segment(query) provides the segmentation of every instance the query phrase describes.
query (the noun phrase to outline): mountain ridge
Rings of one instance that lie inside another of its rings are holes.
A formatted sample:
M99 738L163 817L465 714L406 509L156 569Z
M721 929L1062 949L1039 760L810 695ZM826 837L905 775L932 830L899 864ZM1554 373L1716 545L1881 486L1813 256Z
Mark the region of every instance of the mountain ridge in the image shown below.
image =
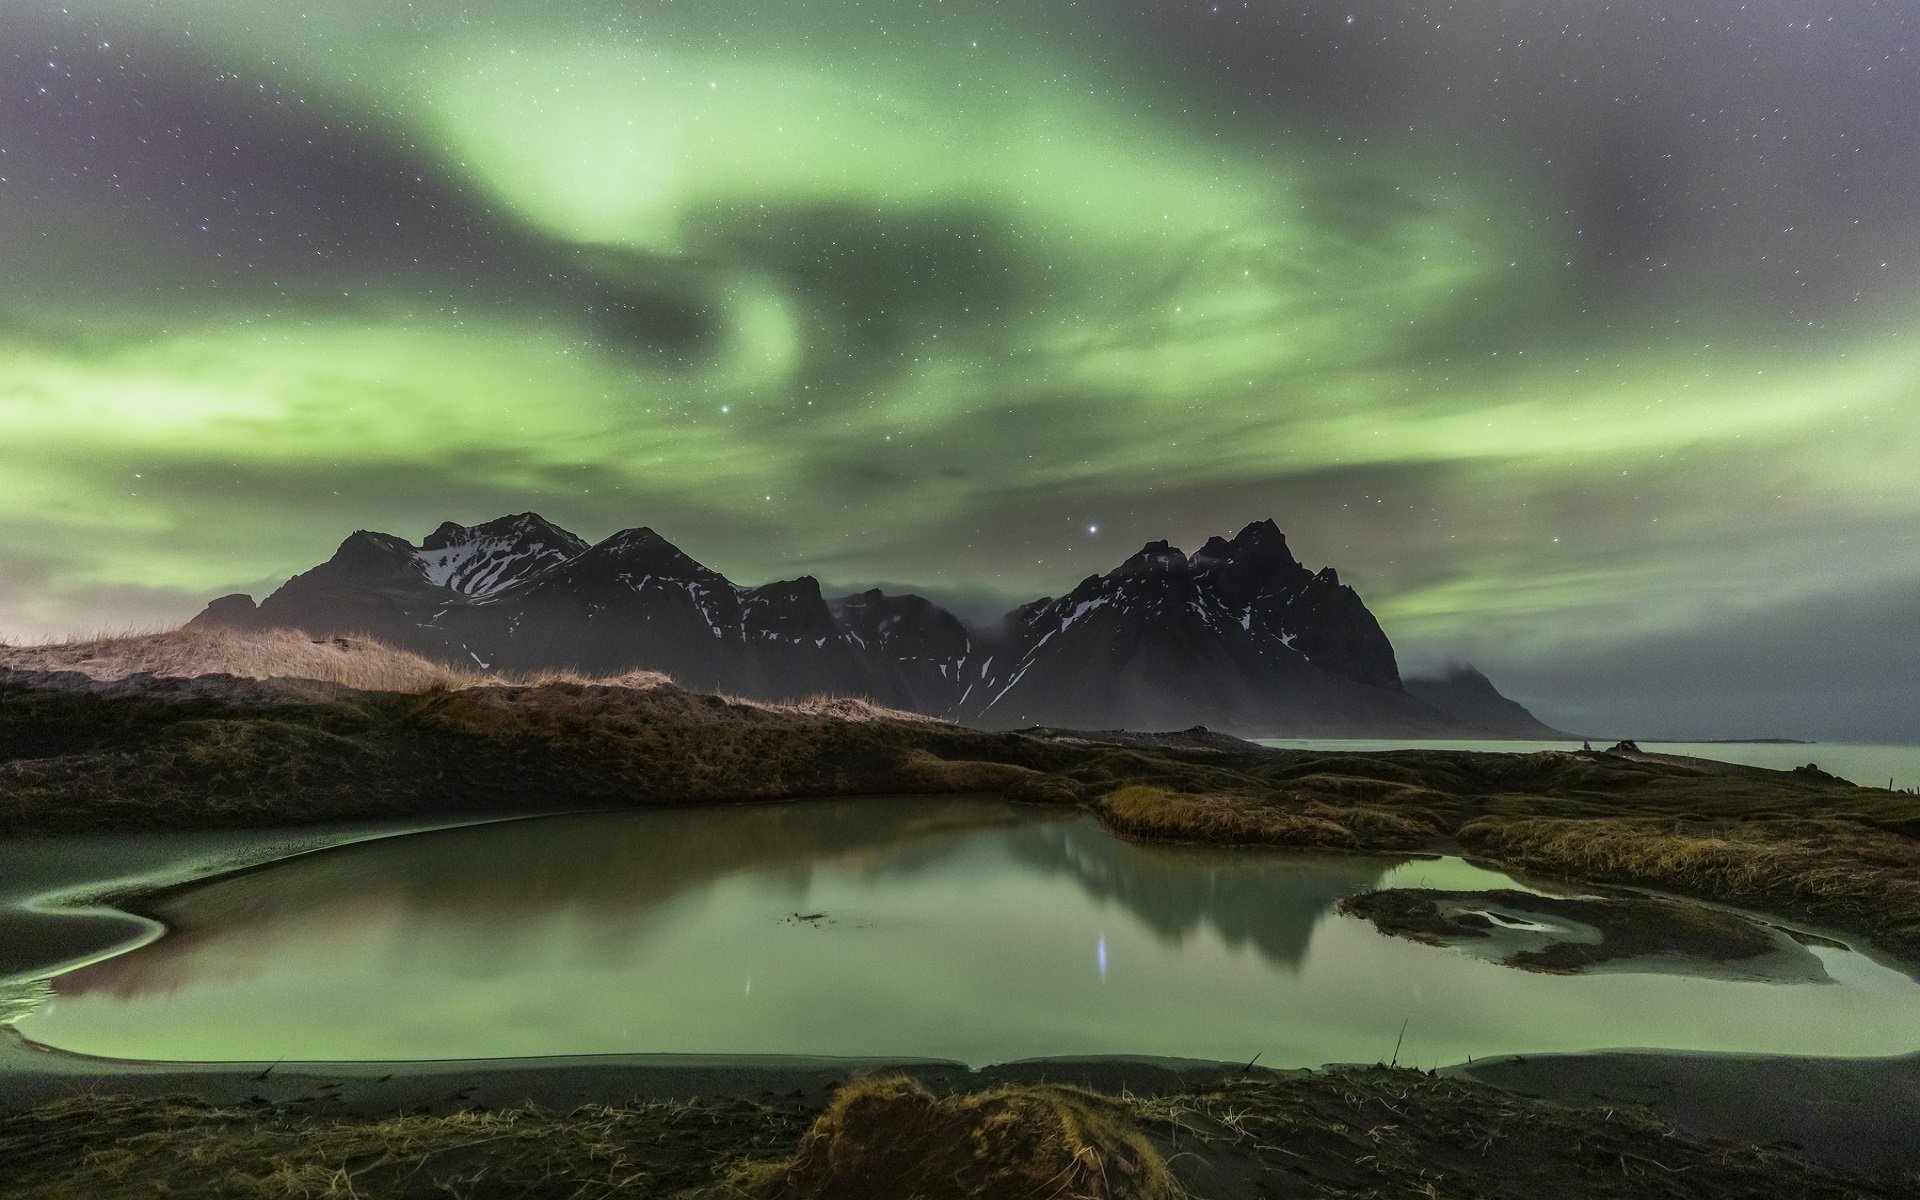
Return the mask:
M1089 575L1064 594L1019 605L991 624L969 625L924 596L875 590L829 597L812 575L745 586L704 565L648 526L626 528L592 544L530 511L470 526L445 521L417 545L393 535L362 529L350 534L327 561L294 576L259 603L239 594L214 599L188 626L299 629L315 637L367 634L435 660L492 671L566 670L609 675L637 669L664 671L684 687L771 700L822 693L866 696L876 703L985 727L1173 729L1200 724L1250 736L1511 736L1520 728L1553 732L1522 709L1483 701L1467 708L1427 701L1403 685L1391 643L1357 593L1330 566L1315 572L1297 561L1275 521L1254 521L1230 538L1212 536L1191 557L1164 540L1151 541L1107 573Z

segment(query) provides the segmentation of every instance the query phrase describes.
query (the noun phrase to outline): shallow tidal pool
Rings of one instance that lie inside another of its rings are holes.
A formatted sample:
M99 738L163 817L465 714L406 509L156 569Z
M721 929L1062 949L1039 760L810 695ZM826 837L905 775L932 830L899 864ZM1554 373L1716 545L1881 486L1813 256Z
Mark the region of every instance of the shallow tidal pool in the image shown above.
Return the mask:
M1515 882L1456 860L1408 860L1147 845L1116 840L1090 818L978 800L876 798L769 806L552 817L432 832L344 846L162 893L139 905L168 928L150 943L54 977L51 997L15 1024L29 1040L97 1056L179 1060L392 1060L651 1052L943 1057L979 1064L1045 1055L1150 1054L1294 1065L1385 1060L1426 1067L1496 1054L1634 1047L1837 1055L1895 1054L1920 1049L1920 984L1854 951L1816 947L1830 982L1768 983L1649 973L1544 976L1385 936L1333 908L1341 896L1377 887L1494 888Z

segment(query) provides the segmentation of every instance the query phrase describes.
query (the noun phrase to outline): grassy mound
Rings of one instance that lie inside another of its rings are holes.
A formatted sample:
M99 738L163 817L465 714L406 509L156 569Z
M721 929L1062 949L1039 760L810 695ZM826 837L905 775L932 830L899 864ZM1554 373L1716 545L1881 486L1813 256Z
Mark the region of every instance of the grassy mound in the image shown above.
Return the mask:
M1122 787L1099 798L1094 806L1104 823L1122 834L1151 840L1342 849L1420 848L1430 844L1445 826L1428 802L1431 795L1414 788L1395 788L1407 806L1398 809L1370 800L1334 804L1321 797L1306 798L1294 791L1271 793L1256 800L1228 795L1178 794L1159 787L1135 784Z
M165 632L107 635L65 642L0 648L0 666L20 671L71 671L99 681L116 681L138 674L175 678L226 675L248 679L312 679L365 691L418 692L433 687L470 687L486 680L479 672L458 670L366 637L316 639L294 630L245 631L215 628L184 628Z
M736 1185L748 1193L783 1200L836 1200L843 1197L911 1196L923 1200L1167 1200L1181 1194L1161 1156L1116 1102L1090 1092L1050 1085L1016 1085L973 1094L938 1097L910 1077L873 1077L845 1085L808 1131L791 1161L748 1168Z

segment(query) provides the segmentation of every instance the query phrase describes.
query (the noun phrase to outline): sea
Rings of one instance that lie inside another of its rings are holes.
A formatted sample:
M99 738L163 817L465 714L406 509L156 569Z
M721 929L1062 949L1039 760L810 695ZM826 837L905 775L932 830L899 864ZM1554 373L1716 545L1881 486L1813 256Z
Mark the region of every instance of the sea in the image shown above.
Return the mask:
M1783 742L1675 742L1641 741L1637 745L1645 752L1703 758L1782 771L1808 764L1861 786L1907 790L1920 789L1920 745ZM1278 748L1370 752L1404 749L1427 749L1525 753L1553 749L1579 749L1578 741L1334 739L1258 739L1259 744Z

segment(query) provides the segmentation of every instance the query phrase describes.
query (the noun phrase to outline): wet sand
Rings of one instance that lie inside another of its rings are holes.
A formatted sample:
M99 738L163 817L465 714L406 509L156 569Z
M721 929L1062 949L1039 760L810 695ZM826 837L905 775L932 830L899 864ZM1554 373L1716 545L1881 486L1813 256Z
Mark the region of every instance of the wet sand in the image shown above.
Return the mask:
M1645 1105L1684 1131L1760 1145L1783 1144L1802 1157L1859 1174L1900 1181L1911 1187L1920 1182L1920 1053L1892 1058L1856 1059L1637 1052L1606 1052L1587 1054L1502 1057L1442 1069L1441 1074L1483 1082L1525 1096L1570 1103L1617 1103Z
M1041 1059L970 1069L961 1063L921 1059L853 1059L771 1056L647 1055L397 1063L141 1063L91 1058L32 1046L7 1029L0 1036L0 1111L15 1111L81 1095L188 1096L213 1104L360 1116L509 1109L529 1104L554 1112L653 1099L752 1097L802 1116L818 1111L842 1082L873 1073L909 1073L939 1092L979 1090L1009 1083L1062 1082L1113 1094L1160 1096L1251 1078L1295 1078L1312 1073L1190 1060L1122 1057ZM1686 1134L1787 1150L1805 1161L1892 1184L1920 1179L1920 1054L1874 1060L1630 1052L1500 1057L1440 1069L1437 1075L1484 1084L1524 1097L1572 1105L1644 1106Z

